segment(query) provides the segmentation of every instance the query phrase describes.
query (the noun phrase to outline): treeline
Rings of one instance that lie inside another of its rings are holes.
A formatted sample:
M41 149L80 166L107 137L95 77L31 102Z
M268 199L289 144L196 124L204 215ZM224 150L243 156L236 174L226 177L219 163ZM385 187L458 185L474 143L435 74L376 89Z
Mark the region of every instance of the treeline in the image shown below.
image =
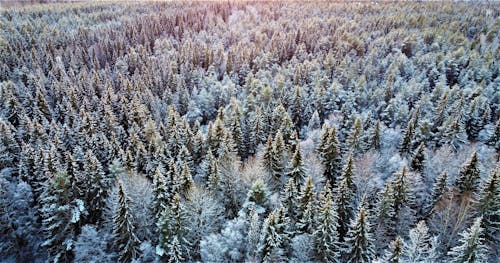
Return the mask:
M370 3L195 2L67 4L4 10L0 16L0 255L7 262L41 261L68 262L183 262L187 261L224 262L494 262L499 256L500 215L499 162L500 141L499 6L457 3Z

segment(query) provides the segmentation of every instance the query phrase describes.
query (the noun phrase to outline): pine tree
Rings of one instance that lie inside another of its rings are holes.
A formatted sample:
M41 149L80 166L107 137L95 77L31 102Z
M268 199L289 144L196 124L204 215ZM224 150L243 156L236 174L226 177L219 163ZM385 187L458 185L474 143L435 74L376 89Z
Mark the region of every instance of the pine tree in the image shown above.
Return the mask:
M130 202L124 190L121 182L118 182L118 201L114 216L114 223L113 230L115 237L115 244L118 250L119 258L119 262L131 262L138 257L138 247L139 241L134 232L134 227L132 223L132 218L130 214L129 202Z
M488 145L492 146L496 149L497 155L497 161L500 161L500 119L496 122L493 134L491 134L490 138L489 136Z
M345 242L346 247L344 249L346 262L360 262L358 263L371 262L374 258L374 253L372 236L370 223L365 208L361 206L355 219L351 221L351 225L348 232L346 237Z
M238 151L239 156L244 157L248 156L247 155L247 154L244 143L243 144L242 132L240 124L240 119L236 117L234 117L230 126L230 131L234 142Z
M392 239L398 234L404 234L408 229L407 227L413 223L414 215L414 211L412 210L413 198L413 194L410 188L407 177L407 171L406 167L403 167L402 172L395 174L395 178L387 183L380 197L378 207L378 228L380 232L377 237L381 239L385 238Z
M498 169L494 169L489 176L482 186L479 194L478 203L479 212L482 217L482 223L481 225L484 230L484 234L487 241L495 244L500 241L500 178Z
M478 166L478 157L475 151L472 156L464 166L460 170L458 178L456 182L455 181L455 186L460 194L463 194L467 192L472 192L473 194L477 190L479 183L480 176L480 172Z
M487 248L484 244L483 231L484 231L481 225L482 218L478 216L475 220L472 226L467 230L461 233L462 238L459 240L460 244L452 249L448 253L450 262L458 263L473 262L487 262Z
M410 164L410 168L418 172L422 172L424 168L425 157L424 153L425 149L425 146L423 142L417 147L418 148L414 151Z
M207 182L208 178L209 178L212 167L214 163L215 158L211 151L209 149L200 165L197 177L203 182Z
M14 168L14 164L17 162L20 149L14 137L15 129L7 122L0 119L0 167L5 168L9 167Z
M389 246L389 250L385 256L385 261L383 262L391 263L395 263L406 262L402 260L402 256L404 243L400 236L397 236L395 240L391 242Z
M315 243L315 248L318 259L322 262L340 262L340 249L339 234L337 230L339 227L338 221L339 219L336 213L336 208L332 198L332 194L328 184L320 195L317 216L317 223L313 235Z

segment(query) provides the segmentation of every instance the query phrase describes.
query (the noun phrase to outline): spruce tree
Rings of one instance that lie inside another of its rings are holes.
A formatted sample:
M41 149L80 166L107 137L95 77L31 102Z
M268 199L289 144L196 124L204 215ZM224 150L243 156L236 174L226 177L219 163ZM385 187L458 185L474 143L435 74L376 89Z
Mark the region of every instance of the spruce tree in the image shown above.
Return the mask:
M184 208L180 200L180 194L175 194L172 199L171 203L169 205L162 213L158 225L160 236L160 241L156 250L157 254L165 258L167 262L182 262L187 260L187 253L189 253L189 243L186 239L186 235L189 230L186 226L186 217Z
M370 143L370 147L375 150L380 150L381 144L381 125L379 120L377 120L371 131L369 145Z
M269 202L269 193L267 187L262 179L257 179L253 184L247 194L247 197L243 206L245 208L250 209L254 209L260 214L265 213L268 208Z
M331 191L328 184L327 184L320 195L317 216L317 223L313 234L316 253L319 261L324 262L340 262L340 246L338 229L339 227L338 221L339 219L337 215L336 210Z
M88 181L85 187L85 199L88 207L89 217L89 222L94 223L98 222L102 220L101 216L106 208L106 201L112 181L104 172L102 168L101 164L90 150L87 150L85 157L85 162L83 168L83 176L84 180Z
M296 147L295 153L294 153L291 161L289 170L288 175L294 182L297 188L303 183L306 173L303 161L302 153L301 152L300 146L299 143Z
M319 144L316 150L316 151L321 159L323 159L325 155L327 147L328 147L328 141L330 134L330 128L328 124L328 123L325 122L322 127L321 135Z
M474 221L473 225L468 229L461 233L461 238L459 242L460 244L453 248L448 253L450 262L459 263L472 263L487 262L487 248L484 244L483 232L484 230L481 226L482 217L477 217Z
M440 201L444 193L448 190L447 185L447 177L448 177L446 172L443 172L437 179L433 187L430 198L429 200L427 209L428 213L432 212L433 207Z
M273 153L273 141L272 136L269 136L264 147L263 152L262 158L262 162L264 169L267 173L272 179L273 173L274 160Z
M285 157L287 150L282 134L279 130L275 137L273 144L272 159L273 157L272 167L272 171L273 175L276 179L280 178L284 175L286 167L285 166Z
M321 156L321 160L325 168L324 174L326 179L330 182L332 188L334 188L336 184L341 173L342 166L342 160L340 146L338 141L335 126L330 130L326 144L322 151L323 155Z
M479 212L482 217L482 223L481 225L484 230L484 234L487 241L493 244L497 244L500 240L500 178L498 169L494 169L486 180L483 184L480 191L478 200L478 204Z
M345 245L344 252L346 262L353 263L359 263L370 262L374 259L374 255L373 242L370 223L364 206L361 206L355 219L351 221L351 224L345 240Z
M54 262L68 262L72 260L74 243L80 222L86 213L83 201L74 197L71 188L71 179L65 172L58 172L52 176L48 183L47 187L43 193L40 201L42 205L40 211L43 229L45 236L42 246L46 248L50 256Z
M282 194L282 199L281 203L282 203L285 215L290 219L290 226L292 231L298 219L299 192L296 186L294 179L290 178L288 182L284 187L284 190Z
M385 256L385 261L383 262L392 263L399 263L406 262L402 260L402 256L404 243L400 236L397 236L395 240L390 243L388 252Z
M118 184L118 203L116 204L116 208L114 216L114 222L113 229L114 237L114 242L118 250L119 260L121 262L131 262L138 257L138 250L139 240L134 233L134 227L132 223L132 218L130 214L130 210L129 205L130 201L127 196L124 190L121 181Z
M349 224L353 216L353 212L354 210L352 205L354 200L356 189L355 185L353 181L353 175L354 169L352 155L349 155L347 162L343 169L338 186L335 190L336 194L337 208L337 214L339 218L339 228L340 240L344 240L344 238L348 232Z
M458 190L459 194L463 194L468 192L475 193L477 190L479 183L480 176L480 172L478 166L478 159L477 154L478 153L474 152L471 158L467 162L460 170L458 178L455 184L456 189Z
M425 146L423 142L417 147L418 148L414 151L410 164L410 168L413 170L421 173L423 170L424 169L425 155L424 156Z
M272 261L271 259L281 258L281 260L284 260L285 252L286 254L285 248L289 240L287 231L288 225L288 219L284 215L282 209L284 208L279 208L278 210L274 211L265 219L262 229L260 240L259 250L260 260L263 262L268 262Z
M411 149L411 143L413 138L414 128L415 130L414 124L411 120L408 124L404 134L403 137L400 147L400 152L403 156L404 155L408 154Z
M161 213L166 209L170 198L167 188L164 176L162 170L161 166L158 166L155 173L153 180L153 187L152 191L153 195L152 206L152 210L156 220L160 218Z
M364 150L363 139L363 130L361 118L357 117L355 121L353 126L346 140L347 145L350 150L357 153L363 150Z

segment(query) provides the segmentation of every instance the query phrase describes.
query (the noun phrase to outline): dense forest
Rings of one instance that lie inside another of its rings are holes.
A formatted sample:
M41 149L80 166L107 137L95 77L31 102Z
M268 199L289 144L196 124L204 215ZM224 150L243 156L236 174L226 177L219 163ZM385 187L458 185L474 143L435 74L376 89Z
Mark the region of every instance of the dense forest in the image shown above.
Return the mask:
M424 262L497 262L500 257L500 5L496 3L339 3L317 2L132 2L44 4L0 9L0 262Z

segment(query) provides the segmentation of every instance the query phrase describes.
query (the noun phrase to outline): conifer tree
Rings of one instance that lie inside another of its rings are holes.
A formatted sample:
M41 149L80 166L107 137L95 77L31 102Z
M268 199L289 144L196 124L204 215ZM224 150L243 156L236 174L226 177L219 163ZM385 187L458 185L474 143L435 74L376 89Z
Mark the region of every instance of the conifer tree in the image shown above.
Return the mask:
M264 168L267 173L270 177L272 179L273 185L275 184L277 185L279 181L279 178L275 178L274 176L273 169L276 165L274 163L275 160L273 150L273 141L271 136L269 136L266 143L264 147L262 159Z
M408 124L404 134L403 137L400 147L400 153L404 155L408 154L411 149L411 143L413 139L413 135L415 127L414 128L414 124L411 120Z
M328 124L328 123L325 122L322 127L321 135L319 144L316 150L321 159L323 159L327 148L328 146L328 141L330 134L330 128Z
M299 191L296 186L295 182L293 178L290 178L288 182L284 187L284 191L282 195L282 199L281 203L282 203L285 215L290 219L290 226L292 232L294 229L295 223L297 222L299 199Z
M429 201L428 207L427 210L429 213L431 212L433 207L440 201L444 193L448 190L447 187L447 177L448 177L446 172L443 172L437 179L433 187Z
M340 148L336 133L335 126L330 131L328 137L327 142L324 148L322 149L323 153L321 157L322 162L325 167L324 173L325 177L330 183L333 189L336 184L341 173L342 165L341 167L342 160Z
M40 212L41 213L43 230L46 236L42 246L47 248L50 256L54 262L67 262L72 260L74 243L82 215L86 215L86 212L83 201L74 197L70 187L72 183L66 173L62 172L58 172L51 177L40 201L42 205Z
M306 174L301 152L300 145L297 145L296 148L295 152L292 157L289 170L288 175L294 182L297 188L303 183Z
M471 158L467 162L460 170L458 178L456 182L455 181L455 186L460 194L463 194L467 192L472 192L473 194L477 190L479 183L480 176L480 172L478 166L478 159L477 154L478 153L474 152Z
M317 223L313 234L315 243L315 248L318 259L322 262L340 262L340 246L338 229L339 227L338 221L339 219L336 213L336 209L328 183L320 195L317 216Z
M369 143L371 148L375 150L380 150L381 144L381 125L379 120L377 120L377 121L373 127L370 135L370 139Z
M484 230L484 234L487 241L496 244L500 241L500 178L498 169L494 169L486 180L483 184L480 191L478 200L478 204L479 212L482 217L481 225Z
M297 219L296 230L301 233L306 233L311 234L313 230L315 216L316 210L316 198L315 187L311 177L309 175L300 190L300 194L298 202Z
M262 229L259 248L259 252L260 258L263 262L267 262L272 261L271 259L281 258L282 261L284 256L286 252L285 248L288 243L288 235L287 231L288 223L288 219L284 215L281 207L271 213L265 220Z
M466 142L467 138L461 116L457 116L455 119L449 118L441 128L440 126L440 133L438 137L439 138L439 145L449 144L456 150L460 149Z
M357 117L359 118L356 118L353 126L346 140L346 143L349 149L354 152L359 152L363 150L364 149L363 140L363 130L361 118Z
M389 250L385 256L385 262L392 263L399 263L406 262L402 260L402 256L404 243L400 236L397 236L395 240L391 242L389 246Z
M249 191L248 191L246 200L243 206L245 208L252 208L260 214L265 213L268 207L269 197L269 193L267 189L267 187L262 179L257 179L253 184Z
M342 175L340 178L339 184L335 191L336 192L337 210L337 214L339 218L339 230L340 240L344 240L344 238L348 231L349 223L352 219L354 210L352 205L355 194L356 189L355 185L353 181L353 171L354 171L352 155L349 155L347 162L343 170Z
M152 210L156 220L160 218L162 211L166 209L169 202L170 197L167 188L164 176L162 170L161 166L158 166L156 170L155 175L153 179L153 191Z
M272 168L273 174L276 178L281 178L282 175L284 175L286 167L284 162L285 162L284 158L287 150L286 147L282 134L279 130L275 137L273 144L273 161L272 165L273 164Z
M174 178L176 187L176 192L184 196L186 196L189 191L190 191L194 184L191 174L190 168L189 167L187 163L184 163L181 168L181 169L180 173L177 173Z
M175 194L168 208L163 211L158 224L160 235L160 241L156 250L157 254L165 258L167 262L182 262L186 260L189 252L189 243L186 239L186 235L189 230L186 226L186 217L184 208L180 200L179 194Z
M212 163L210 166L210 169L207 180L207 189L215 194L219 191L220 183L219 185L220 175L218 166L218 162L215 158L214 160L213 158Z
M101 220L101 216L106 208L106 204L105 201L108 195L110 186L112 182L110 178L107 177L102 168L101 164L89 149L85 156L85 162L83 168L83 176L84 180L89 181L84 188L86 193L85 197L88 208L89 216L89 220L91 223L95 223Z
M421 172L423 171L425 159L424 150L425 152L425 146L423 142L417 147L418 148L414 151L410 164L410 168L414 170L414 171Z
M114 221L113 230L115 238L115 245L117 246L119 257L119 262L131 262L138 257L138 247L139 241L134 232L134 227L132 223L132 218L130 214L129 202L130 202L124 190L121 181L118 184L118 201L116 209L114 216Z
M366 262L370 262L373 260L374 256L373 242L371 230L371 226L364 206L361 206L355 219L351 221L351 224L345 240L345 246L344 250L346 262L352 263L357 262L363 263Z
M302 89L298 86L296 86L293 93L291 101L290 110L294 126L299 129L303 126L303 121L302 116L304 111L302 101Z
M476 263L483 262L487 262L487 249L484 243L483 232L484 230L481 226L481 222L482 218L478 216L474 221L473 225L468 229L461 233L462 238L459 240L460 244L453 248L448 253L450 262L459 263L472 262Z

